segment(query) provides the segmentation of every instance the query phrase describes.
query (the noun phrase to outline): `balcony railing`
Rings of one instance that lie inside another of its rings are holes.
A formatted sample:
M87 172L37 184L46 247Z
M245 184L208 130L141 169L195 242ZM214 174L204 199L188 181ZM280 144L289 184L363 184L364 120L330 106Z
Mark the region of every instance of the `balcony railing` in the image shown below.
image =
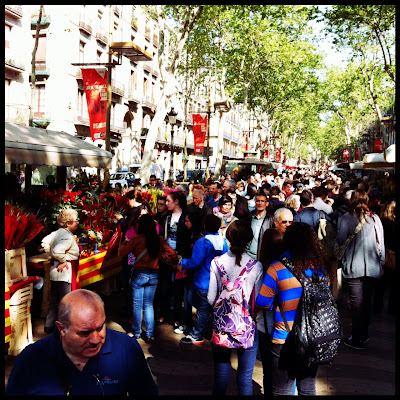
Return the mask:
M25 71L25 66L22 61L20 61L12 57L5 55L5 67L13 70L19 72Z
M108 40L107 37L104 32L105 31L100 28L98 28L96 34L96 40L100 42L101 42L106 45L108 44Z
M138 29L138 21L137 17L133 16L132 15L131 23L131 27L135 30L137 31Z
M118 6L114 5L113 8L114 14L118 17L120 17L120 8Z
M143 62L142 65L143 65L143 69L148 72L151 73L152 69L150 64L145 62Z
M138 90L130 88L128 91L128 100L135 101L137 103L141 102L140 101L140 92L139 94Z
M153 45L156 47L158 47L159 44L158 37L156 34L153 34Z
M22 5L5 5L5 12L12 15L13 16L20 19L21 18L23 17Z
M151 41L151 37L150 28L146 27L145 30L145 39L148 39L146 40Z
M154 104L154 99L152 97L144 95L142 98L142 104L146 107L153 109L156 109L155 102Z
M92 31L91 22L82 20L80 20L79 23L79 29L91 35L92 33Z
M48 15L42 15L40 25L43 26L50 24L50 16ZM31 27L33 26L34 28L37 24L38 20L38 16L36 15L35 15L31 17Z
M121 83L114 80L111 80L111 86L112 92L120 96L124 96L125 92L125 85Z
M81 110L77 110L77 114L76 119L78 123L87 126L91 125L90 124L88 113L84 113L83 115Z

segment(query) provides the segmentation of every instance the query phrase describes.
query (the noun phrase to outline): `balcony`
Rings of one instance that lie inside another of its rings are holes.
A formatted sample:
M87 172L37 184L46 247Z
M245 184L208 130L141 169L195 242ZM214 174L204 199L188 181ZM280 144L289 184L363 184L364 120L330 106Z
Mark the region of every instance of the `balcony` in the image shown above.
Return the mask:
M153 34L153 45L156 47L158 47L159 44L158 37L156 34Z
M104 43L102 44L106 45L108 44L108 40L104 29L100 27L98 27L96 33L96 40L99 42Z
M91 22L82 20L79 20L79 30L80 30L90 35L92 34L92 31Z
M156 70L151 68L151 72L152 76L155 76L153 77L158 78L159 74L160 73Z
M49 25L51 21L49 15L42 15L40 25L42 27ZM36 27L38 20L38 15L33 15L31 18L31 29Z
M143 69L145 71L151 73L152 69L150 64L145 62L142 63Z
M113 8L114 13L119 19L120 15L120 8L118 6L114 5Z
M16 18L21 19L23 16L22 6L20 5L5 5L5 13L6 13Z
M76 120L75 124L83 125L86 126L90 126L90 124L89 117L87 112L83 114L81 110L77 110Z
M156 109L156 108L153 97L144 95L142 98L142 104L143 106L148 108L152 110L152 111Z
M137 103L140 103L140 92L139 94L138 90L130 88L128 91L128 96L127 94L128 101L133 101Z
M120 96L124 96L125 90L125 86L119 82L116 81L112 79L111 82L111 87L112 93L116 94Z
M131 24L132 30L133 28L136 32L138 29L138 21L137 17L133 16L132 15Z
M146 27L145 30L145 35L144 35L146 40L150 41L149 42L151 41L151 37L150 28Z
M5 68L16 72L21 72L25 71L25 66L23 62L19 60L12 56L6 54L5 57Z
M35 74L38 79L42 78L46 78L50 76L50 71L49 67L46 63L46 61L36 61L35 66Z

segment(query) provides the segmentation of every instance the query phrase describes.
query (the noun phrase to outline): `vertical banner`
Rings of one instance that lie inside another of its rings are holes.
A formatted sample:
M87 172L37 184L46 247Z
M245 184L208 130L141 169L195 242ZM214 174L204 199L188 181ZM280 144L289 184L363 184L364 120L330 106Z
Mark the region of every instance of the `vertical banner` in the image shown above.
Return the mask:
M282 149L278 148L276 150L276 162L280 162L281 158L281 150Z
M194 145L194 152L195 154L204 153L204 145L206 137L207 129L207 114L203 119L200 114L193 114L193 123Z
M266 149L264 155L264 160L267 160L268 162L269 154L269 143L266 144Z
M82 75L87 102L90 124L90 128L92 140L101 139L105 139L106 135L107 102L107 69L82 68Z
M355 153L355 161L360 161L359 148L356 148Z
M248 136L246 132L244 132L242 133L241 150L243 153L248 150Z
M383 141L380 139L375 139L374 144L374 153L383 153Z

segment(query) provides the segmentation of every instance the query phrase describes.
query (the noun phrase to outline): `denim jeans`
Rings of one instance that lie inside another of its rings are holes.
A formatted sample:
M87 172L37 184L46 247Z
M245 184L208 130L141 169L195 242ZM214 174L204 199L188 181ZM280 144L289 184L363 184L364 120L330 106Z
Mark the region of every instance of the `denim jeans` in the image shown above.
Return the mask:
M295 354L282 353L282 347L285 345L272 343L271 346L271 362L272 384L272 395L292 395L293 391L294 381L296 380L297 391L299 395L316 395L316 383L318 372L318 366L308 366L300 362L295 362Z
M141 334L141 327L143 311L144 309L144 317L146 329L146 337L152 337L154 332L154 313L153 304L154 296L158 281L158 270L152 270L147 271L143 270L133 270L131 279L133 303L133 318L132 329L133 335L137 338L139 338Z
M349 289L350 300L352 316L352 341L357 342L362 338L368 337L368 328L370 323L372 304L373 292L377 279L365 276L360 278L345 279Z
M238 365L236 379L239 395L253 395L253 388L252 379L258 347L258 332L256 328L254 343L252 347L247 349L237 349ZM214 378L213 395L226 395L227 390L230 378L231 363L230 362L231 354L233 349L219 346L212 344L212 348L214 361Z
M188 328L186 329L191 330L193 325L193 318L192 316L193 312L192 308L193 302L193 283L191 279L185 279L184 286L184 325Z
M194 288L193 299L193 304L196 308L197 312L196 313L196 320L195 325L190 335L195 339L202 339L206 330L209 317L211 313L211 307L207 300L207 292L201 292L195 289Z

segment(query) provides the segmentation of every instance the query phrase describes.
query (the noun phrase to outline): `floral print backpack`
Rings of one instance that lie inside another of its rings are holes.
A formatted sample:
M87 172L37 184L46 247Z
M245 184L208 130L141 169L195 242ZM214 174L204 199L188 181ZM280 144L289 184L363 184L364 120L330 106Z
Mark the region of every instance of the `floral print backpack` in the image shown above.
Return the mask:
M223 265L219 265L217 257L214 260L222 282L222 290L215 303L213 309L213 325L212 340L215 345L230 348L242 348L246 349L253 346L256 326L255 322L249 312L249 306L244 294L243 287L243 283L246 277L258 261L251 259L243 269L235 281L229 281Z

